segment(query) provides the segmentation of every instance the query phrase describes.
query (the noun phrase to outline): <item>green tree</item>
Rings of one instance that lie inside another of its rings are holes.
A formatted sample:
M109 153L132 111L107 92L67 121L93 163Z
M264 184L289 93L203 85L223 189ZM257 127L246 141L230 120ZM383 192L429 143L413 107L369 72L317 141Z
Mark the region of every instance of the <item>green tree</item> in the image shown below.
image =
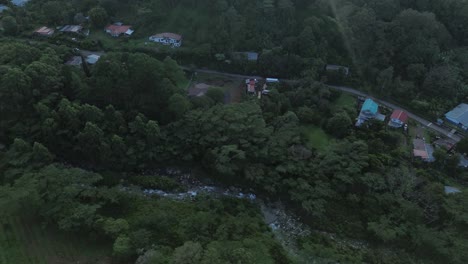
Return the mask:
M128 236L124 235L119 235L116 239L113 245L113 254L118 257L124 258L128 257L133 254L133 251L130 238Z
M95 7L89 11L89 14L90 20L94 27L99 28L100 28L106 25L108 21L108 15L105 9L101 7Z
M340 113L336 113L333 117L329 119L326 127L328 132L335 136L341 138L345 136L349 133L349 129L352 123L352 122L350 118L346 112L338 112Z
M4 16L1 21L4 31L6 35L16 35L18 30L18 27L17 22L15 18L11 16Z
M177 248L176 248L173 254L173 258L172 263L175 264L196 264L201 263L201 259L203 254L203 249L202 247L199 243L195 242L189 241L184 243L185 244L181 246Z
M191 107L190 101L185 97L179 94L175 94L169 98L169 102L168 109L170 113L171 113L175 120L180 119Z
M211 87L207 89L206 96L210 98L216 103L223 103L224 101L224 92L222 88L216 87Z

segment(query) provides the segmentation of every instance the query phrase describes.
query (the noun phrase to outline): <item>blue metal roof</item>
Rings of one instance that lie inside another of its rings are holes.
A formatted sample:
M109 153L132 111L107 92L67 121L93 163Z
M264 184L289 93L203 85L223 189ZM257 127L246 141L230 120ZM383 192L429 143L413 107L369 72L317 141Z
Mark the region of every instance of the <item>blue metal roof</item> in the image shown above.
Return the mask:
M459 105L451 111L445 114L446 118L454 122L456 121L457 122L465 126L468 126L468 104L465 104L463 103Z
M30 0L13 0L11 1L14 5L19 6L23 6Z
M361 113L362 112L373 114L376 114L378 110L378 104L373 101L374 100L367 98L369 99L366 99L361 109Z

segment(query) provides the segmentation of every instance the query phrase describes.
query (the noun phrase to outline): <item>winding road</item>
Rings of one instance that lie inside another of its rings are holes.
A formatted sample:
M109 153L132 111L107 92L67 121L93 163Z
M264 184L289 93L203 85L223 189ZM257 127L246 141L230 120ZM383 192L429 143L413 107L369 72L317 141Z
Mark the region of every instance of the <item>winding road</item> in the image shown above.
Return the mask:
M329 88L341 91L350 94L357 96L367 97L371 97L380 104L392 109L400 109L406 112L410 118L421 124L423 126L447 137L455 141L458 142L463 138L459 135L455 134L455 131L451 131L429 121L421 117L416 115L405 109L392 103L378 99L363 92L352 88L351 87L341 86L327 85ZM258 76L245 75L228 73L213 70L205 69L196 69L196 72L200 72L204 73L221 75L229 77L246 79L247 78L253 78L262 79L262 77ZM295 80L281 79L281 81L292 82ZM190 70L190 68L186 67L180 67L186 70Z

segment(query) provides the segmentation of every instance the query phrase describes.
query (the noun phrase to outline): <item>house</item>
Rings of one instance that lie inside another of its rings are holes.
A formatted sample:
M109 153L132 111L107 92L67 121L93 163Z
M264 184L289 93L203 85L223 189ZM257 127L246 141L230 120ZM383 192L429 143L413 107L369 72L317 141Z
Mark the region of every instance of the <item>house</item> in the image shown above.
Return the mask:
M247 92L250 93L255 93L256 91L256 84L258 83L257 79L246 79Z
M74 34L80 34L82 32L83 28L82 26L78 25L66 25L59 29L60 32Z
M445 114L446 119L465 130L468 130L468 104L462 103L455 108L449 112Z
M369 98L367 98L364 102L361 108L361 110L357 119L355 126L359 127L360 126L366 121L370 119L375 119L380 121L384 121L385 119L385 115L380 114L378 111L378 105L376 102Z
M92 55L88 55L86 59L86 61L87 63L92 65L96 63L97 63L97 62L100 58L100 56L95 54L90 54Z
M76 66L81 66L82 62L82 60L81 56L74 56L66 62L65 65Z
M431 145L426 143L423 139L413 139L413 156L417 158L419 158L426 162L432 162L436 160L433 156L434 149Z
M120 23L116 23L111 25L106 26L105 31L107 33L114 37L118 37L122 35L129 36L131 36L133 33L135 31L130 28L133 26L127 25L123 25Z
M346 77L347 76L349 75L349 68L344 66L338 65L334 65L328 64L327 66L326 64L325 70L328 72L338 72L342 71Z
M160 33L149 37L149 40L153 42L161 43L165 45L170 45L174 47L180 47L182 44L182 36L174 33Z
M403 125L407 123L408 118L408 114L405 112L401 110L394 110L390 118L388 125L395 128L399 128L403 127Z
M43 26L43 27L37 29L32 33L35 35L43 37L48 37L54 34L54 29Z
M199 97L205 95L208 90L211 86L207 84L203 83L199 83L189 89L188 94L191 97Z

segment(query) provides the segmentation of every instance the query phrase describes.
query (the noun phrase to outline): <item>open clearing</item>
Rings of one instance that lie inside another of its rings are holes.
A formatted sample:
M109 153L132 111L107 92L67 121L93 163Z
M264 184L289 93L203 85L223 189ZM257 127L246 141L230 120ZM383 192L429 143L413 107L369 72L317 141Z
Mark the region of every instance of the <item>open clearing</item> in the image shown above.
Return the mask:
M223 89L225 93L225 103L235 103L240 102L244 91L244 80L240 78L228 77L219 74L215 74L198 72L191 85L189 89L191 89L197 84L203 83L208 85L212 87L219 87Z
M302 126L301 128L301 132L304 138L307 139L307 146L311 148L314 148L318 150L322 150L326 148L329 144L330 142L330 138L328 134L326 134L324 130L319 127L313 125L310 125L306 126Z

